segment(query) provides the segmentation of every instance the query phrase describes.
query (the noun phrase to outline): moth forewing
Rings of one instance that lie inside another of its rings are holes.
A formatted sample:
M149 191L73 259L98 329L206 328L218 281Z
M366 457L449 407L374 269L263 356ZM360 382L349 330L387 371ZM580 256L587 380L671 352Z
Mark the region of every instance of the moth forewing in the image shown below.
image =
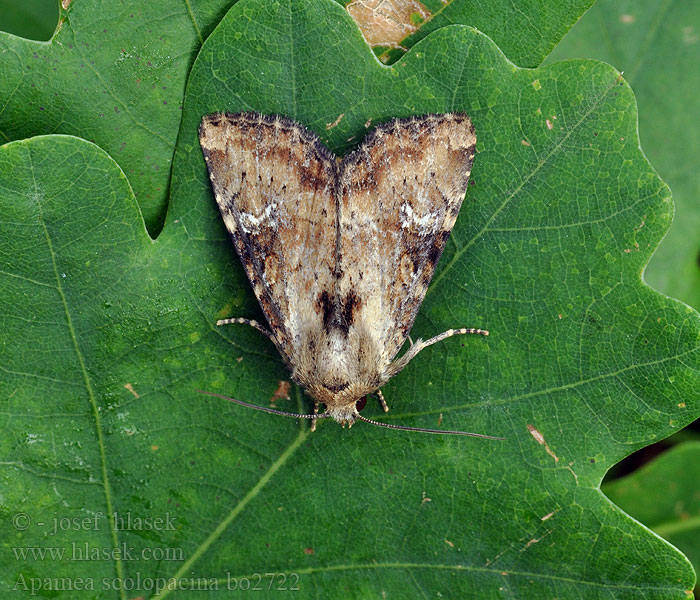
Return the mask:
M289 119L252 113L209 115L203 119L200 129L200 140L219 210L271 330L275 344L289 366L293 366L300 349L299 343L317 314L312 303L309 275L313 273L316 288L331 287L335 262L335 209L329 205L336 176L335 156L312 133Z
M465 114L446 114L393 120L375 129L356 150L344 158L340 165L339 248L340 296L359 298L355 320L372 333L381 351L383 373L402 346L412 326L465 195L477 140L471 122Z
M242 318L225 319L222 323L247 322L269 336L282 355L294 379L315 399L315 414L322 403L327 411L317 415L352 425L356 418L388 427L360 416L356 404L368 394L375 393L422 349L451 335L468 333L489 334L481 329L452 329L425 342L417 340L402 357L395 359L411 328L464 198L475 152L476 136L468 115L460 113L394 119L375 128L355 150L338 160L314 133L287 117L246 112L205 116L200 127L200 141L219 209L270 328ZM436 433L431 429L407 428Z

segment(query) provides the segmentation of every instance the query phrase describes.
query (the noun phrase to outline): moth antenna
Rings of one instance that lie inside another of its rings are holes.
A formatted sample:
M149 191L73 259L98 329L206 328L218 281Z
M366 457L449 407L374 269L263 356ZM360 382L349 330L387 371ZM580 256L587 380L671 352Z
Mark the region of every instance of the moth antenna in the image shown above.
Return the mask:
M317 419L330 417L328 412L320 414L305 414L293 413L256 405L223 395L216 393L201 390L197 390L197 392L219 398L253 409L274 414L296 418Z
M505 438L476 433L451 430L442 430L404 426L381 422L366 418L358 413L355 417L360 420L374 425L387 428L435 434L440 434L461 435L496 440L505 440Z

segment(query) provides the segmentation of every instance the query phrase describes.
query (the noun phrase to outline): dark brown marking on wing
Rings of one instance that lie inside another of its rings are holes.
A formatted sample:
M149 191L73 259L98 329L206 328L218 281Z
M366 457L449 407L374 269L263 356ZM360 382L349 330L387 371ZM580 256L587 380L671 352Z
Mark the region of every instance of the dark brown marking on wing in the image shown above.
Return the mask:
M343 299L325 290L318 297L317 304L322 315L323 323L324 328L328 331L335 330L347 335L350 328L353 325L357 308L361 305L361 299L351 290Z
M322 384L325 388L334 393L338 393L348 388L349 386L349 382L343 381L338 380L333 382L326 382Z

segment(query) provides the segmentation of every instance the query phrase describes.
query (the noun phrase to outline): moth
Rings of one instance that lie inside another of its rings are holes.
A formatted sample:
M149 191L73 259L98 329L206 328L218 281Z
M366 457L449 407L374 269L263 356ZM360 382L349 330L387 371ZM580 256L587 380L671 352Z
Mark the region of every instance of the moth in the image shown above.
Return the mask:
M396 118L374 128L357 148L341 158L334 155L313 132L286 116L245 112L234 114L213 114L203 117L198 136L219 210L270 328L244 317L219 320L216 325L238 323L252 326L272 340L296 382L314 399L314 414L302 415L259 406L222 396L240 404L277 414L312 419L312 431L318 418L329 417L349 427L357 419L384 427L435 433L451 433L498 439L480 434L409 427L369 420L358 413L367 395L375 394L386 412L388 408L380 388L403 369L422 349L456 334L489 335L487 330L475 328L451 329L424 341L418 338L400 357L396 357L407 338L462 204L475 154L476 135L469 117L462 113Z

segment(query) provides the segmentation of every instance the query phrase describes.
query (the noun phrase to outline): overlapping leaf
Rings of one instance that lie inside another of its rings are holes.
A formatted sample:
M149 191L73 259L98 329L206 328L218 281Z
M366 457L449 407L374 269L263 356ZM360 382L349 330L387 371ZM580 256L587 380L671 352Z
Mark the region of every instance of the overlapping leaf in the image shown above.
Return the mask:
M42 134L60 133L77 135L96 143L109 152L128 175L149 229L157 231L164 218L173 149L180 123L184 85L193 60L201 44L233 0L204 0L174 4L167 0L149 1L127 0L122 2L62 2L57 31L49 42L36 42L0 32L0 136L6 141Z
M408 49L429 34L442 27L457 24L473 26L491 37L508 57L519 66L537 67L561 38L585 11L593 4L592 0L577 0L573 2L533 2L525 0L511 1L495 0L488 2L468 0L376 0L337 0L346 6L365 33L369 43L375 46L381 61L387 63L394 62Z

